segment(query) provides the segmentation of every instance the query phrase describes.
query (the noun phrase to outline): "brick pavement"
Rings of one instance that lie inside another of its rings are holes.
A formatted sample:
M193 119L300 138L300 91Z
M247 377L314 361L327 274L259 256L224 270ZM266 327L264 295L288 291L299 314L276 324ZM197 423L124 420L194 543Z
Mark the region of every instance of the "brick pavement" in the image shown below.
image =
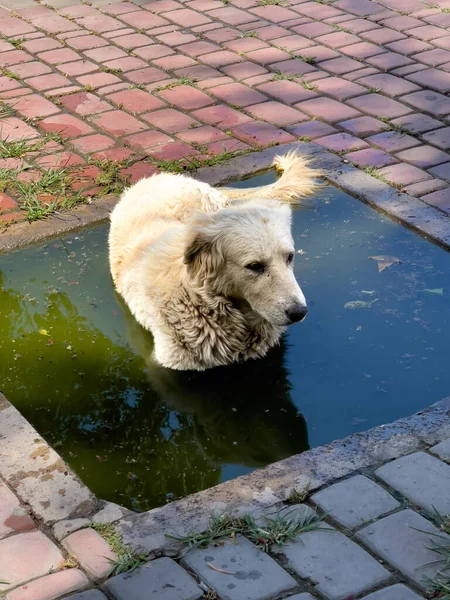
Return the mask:
M240 534L219 539L207 547L181 551L175 558L160 555L133 570L109 577L110 561L118 558L103 537L88 525L87 519L67 520L44 530L8 487L0 480L0 579L9 583L0 585L0 598L7 600L56 600L64 597L73 600L306 600L420 600L445 597L444 593L433 592L431 582L444 577L450 586L450 568L445 565L446 557L432 550L437 547L450 549L450 519L445 530L435 510L443 517L450 513L450 438L430 447L426 446L421 450L334 482L311 494L303 504L275 506L265 510L273 518L275 513L288 518L322 517L319 525L301 533L290 542L271 548L267 554ZM108 514L115 519L121 518L111 505ZM144 527L144 535L153 536L152 531ZM106 512L98 522L105 522Z
M71 165L74 170L71 185L81 198L95 198L106 190L99 182L102 165L88 165L89 161L114 160L128 181L136 181L173 161L210 159L213 155L299 140L311 140L443 211L450 214L450 125L450 10L450 0L434 3L418 0L162 0L147 1L0 0L0 101L13 107L16 115L1 115L0 137L9 142L26 138L32 147L21 152L3 148L0 152L0 223L24 219L27 214L20 190L8 188L1 180L9 169L24 169L17 177L26 182L38 179L46 169ZM60 196L40 190L36 202L59 202Z

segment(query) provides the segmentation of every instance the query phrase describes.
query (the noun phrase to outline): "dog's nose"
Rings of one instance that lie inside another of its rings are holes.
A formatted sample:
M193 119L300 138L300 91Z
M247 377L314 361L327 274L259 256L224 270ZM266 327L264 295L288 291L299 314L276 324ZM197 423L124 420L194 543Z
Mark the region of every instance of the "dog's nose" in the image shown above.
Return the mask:
M302 321L305 317L308 311L307 307L302 304L295 304L286 311L286 315L290 322L294 323Z

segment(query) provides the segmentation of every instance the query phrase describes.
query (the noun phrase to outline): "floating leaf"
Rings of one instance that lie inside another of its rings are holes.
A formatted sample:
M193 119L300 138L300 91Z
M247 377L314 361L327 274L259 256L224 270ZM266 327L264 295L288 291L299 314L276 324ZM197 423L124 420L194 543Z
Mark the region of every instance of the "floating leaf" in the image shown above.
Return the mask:
M368 258L371 260L375 260L378 264L378 268L379 272L381 272L394 264L396 264L400 263L400 261L397 257L384 255L380 255L378 256L369 256Z
M424 291L428 293L442 296L444 292L444 289L442 288L436 288L432 289L425 289Z
M373 301L369 302L361 301L359 300L347 302L344 306L344 309L354 310L359 309L363 309L370 308L374 303L378 301L378 299L374 299Z
M41 335L50 337L50 334L46 331L48 330L42 329L40 329L39 331L39 335L40 333Z

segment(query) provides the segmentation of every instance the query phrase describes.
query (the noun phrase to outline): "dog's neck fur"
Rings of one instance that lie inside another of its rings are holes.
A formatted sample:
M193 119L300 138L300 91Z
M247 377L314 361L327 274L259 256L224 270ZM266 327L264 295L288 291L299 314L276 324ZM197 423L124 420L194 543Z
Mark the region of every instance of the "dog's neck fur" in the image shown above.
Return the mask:
M254 312L250 308L240 307L238 303L212 289L207 281L193 286L182 285L162 309L164 320L177 346L177 364L173 364L172 368L208 368L248 359L264 356L269 349L278 343L285 328L274 326Z

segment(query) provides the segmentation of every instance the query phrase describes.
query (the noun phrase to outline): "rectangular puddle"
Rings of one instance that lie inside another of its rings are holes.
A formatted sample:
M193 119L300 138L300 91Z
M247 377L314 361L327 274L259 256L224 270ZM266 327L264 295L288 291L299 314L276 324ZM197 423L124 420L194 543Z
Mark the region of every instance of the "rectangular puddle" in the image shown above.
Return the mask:
M162 369L151 363L152 338L135 323L113 290L107 260L107 225L97 226L0 257L0 389L98 496L142 512L305 450L416 412L449 394L450 372L448 367L450 258L447 252L335 188L327 186L304 208L295 209L293 228L297 251L295 272L310 305L306 322L290 327L282 346L263 359L200 373L181 373ZM236 184L242 186L262 185L274 179L273 172Z

